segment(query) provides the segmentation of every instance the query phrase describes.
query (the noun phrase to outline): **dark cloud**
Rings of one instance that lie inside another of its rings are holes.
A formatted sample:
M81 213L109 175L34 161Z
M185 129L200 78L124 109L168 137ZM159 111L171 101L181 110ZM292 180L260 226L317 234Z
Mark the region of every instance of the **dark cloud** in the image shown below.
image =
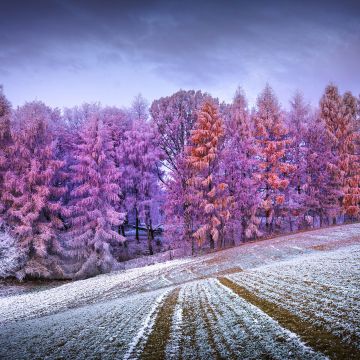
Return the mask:
M0 2L0 74L6 75L12 72L42 72L44 68L65 70L75 74L117 64L119 68L128 64L145 66L157 76L180 86L193 86L198 83L212 86L225 79L231 82L234 76L239 83L257 80L265 82L274 79L279 82L289 82L306 87L305 81L313 81L315 76L321 82L332 80L342 82L358 91L360 81L356 63L360 53L360 5L357 1L229 1L62 1L16 1Z

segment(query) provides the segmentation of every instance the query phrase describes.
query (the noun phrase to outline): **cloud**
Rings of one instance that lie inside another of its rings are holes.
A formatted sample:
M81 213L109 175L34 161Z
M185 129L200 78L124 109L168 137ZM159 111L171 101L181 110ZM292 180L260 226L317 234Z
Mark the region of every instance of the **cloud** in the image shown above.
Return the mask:
M212 88L236 81L240 83L256 80L260 81L291 82L302 85L306 81L311 81L318 75L321 81L335 77L335 81L344 81L348 84L360 83L356 62L348 58L359 58L360 50L358 44L360 29L359 17L360 9L357 1L304 1L300 2L278 1L164 1L50 1L42 0L34 2L16 1L0 3L2 18L0 25L0 73L7 74L20 71L29 73L59 70L73 73L100 72L105 67L119 67L119 72L131 69L145 69L154 75L178 86L207 86ZM350 80L349 72L354 76Z

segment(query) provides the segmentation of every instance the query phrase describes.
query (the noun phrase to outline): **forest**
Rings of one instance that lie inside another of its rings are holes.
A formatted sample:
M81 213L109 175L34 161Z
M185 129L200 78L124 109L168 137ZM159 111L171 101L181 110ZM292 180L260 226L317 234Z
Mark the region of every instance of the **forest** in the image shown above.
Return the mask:
M183 90L149 103L139 94L129 108L103 106L97 103L62 109L52 108L39 101L28 102L17 108L12 107L2 88L0 92L0 278L17 278L80 279L121 268L121 263L132 258L181 248L186 254L195 255L274 235L337 224L357 221L360 213L360 113L359 98L348 92L340 93L336 85L330 83L325 89L317 107L310 106L299 91L293 96L287 109L280 104L271 86L267 84L259 95L253 108L248 105L245 92L239 87L230 103L224 103L203 91Z

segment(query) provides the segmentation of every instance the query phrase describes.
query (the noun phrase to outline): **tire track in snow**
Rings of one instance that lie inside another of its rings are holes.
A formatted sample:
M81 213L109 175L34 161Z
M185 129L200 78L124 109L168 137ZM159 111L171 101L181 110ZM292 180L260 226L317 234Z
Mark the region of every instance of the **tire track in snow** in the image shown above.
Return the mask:
M343 343L340 338L329 332L324 328L315 326L309 322L293 314L289 311L269 301L259 297L250 291L225 277L219 277L218 281L237 295L258 308L276 321L285 328L298 335L303 341L314 349L323 353L330 357L332 359L360 359L360 351L356 348Z

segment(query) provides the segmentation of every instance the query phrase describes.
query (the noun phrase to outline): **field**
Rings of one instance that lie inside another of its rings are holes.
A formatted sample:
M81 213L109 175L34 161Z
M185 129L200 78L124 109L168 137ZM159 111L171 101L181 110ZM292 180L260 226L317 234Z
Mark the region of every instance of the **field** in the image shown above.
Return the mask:
M57 287L33 290L19 294L0 292L0 358L7 359L183 359L353 359L360 359L360 223L307 232L251 243L215 253L102 275L91 279L63 284Z

